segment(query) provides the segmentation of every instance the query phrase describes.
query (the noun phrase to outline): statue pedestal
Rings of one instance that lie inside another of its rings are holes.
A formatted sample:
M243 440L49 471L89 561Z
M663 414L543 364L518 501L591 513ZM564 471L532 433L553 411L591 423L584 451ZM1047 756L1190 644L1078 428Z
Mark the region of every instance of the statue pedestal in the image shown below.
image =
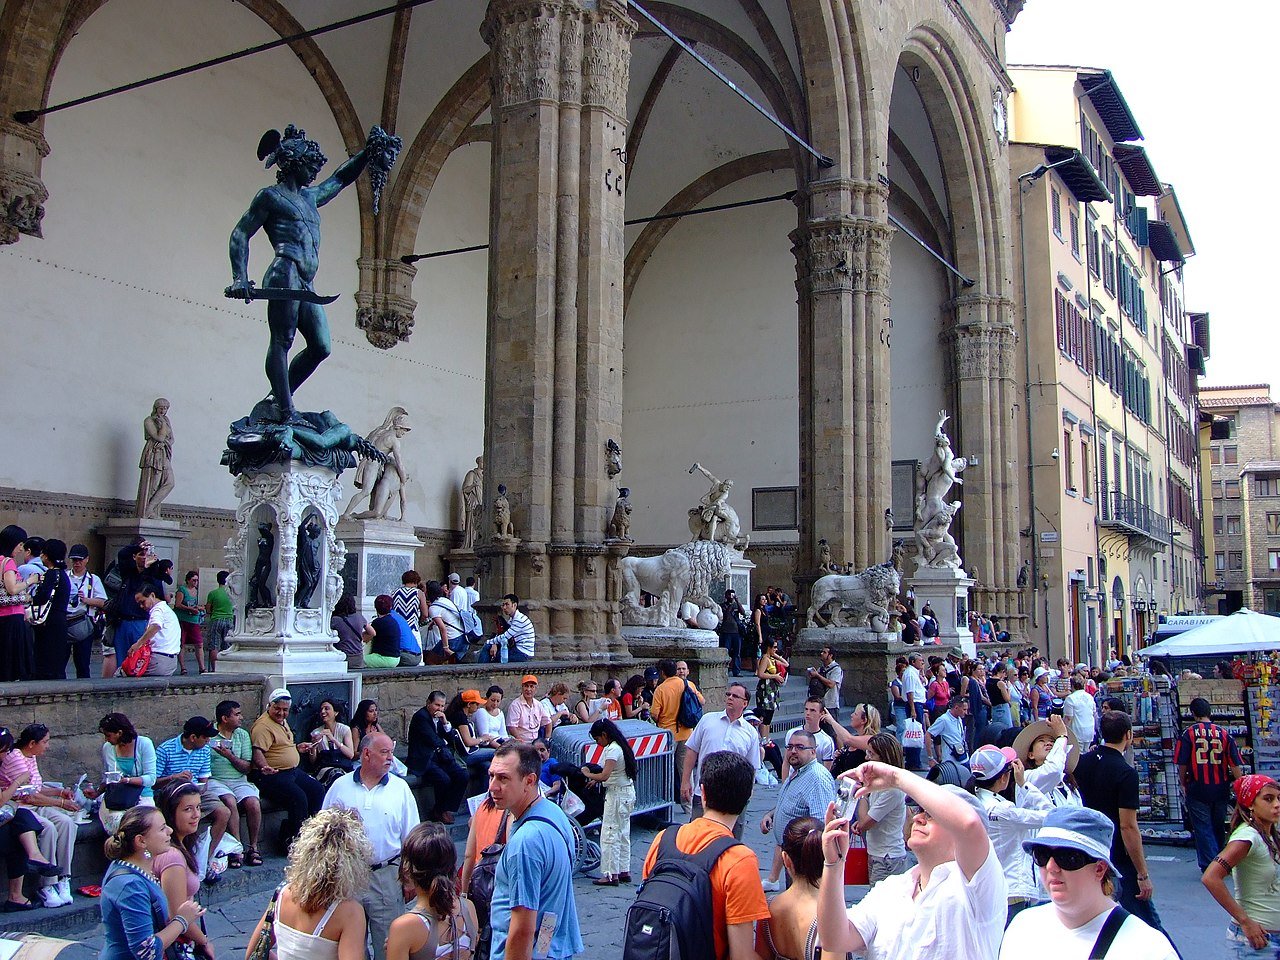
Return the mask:
M188 534L177 521L157 519L122 518L110 518L95 531L104 539L104 567L114 561L119 550L138 536L147 537L157 558L171 560L174 565L175 583L185 572L179 564L179 546Z
M343 588L341 572L346 551L335 535L342 489L335 470L292 462L237 475L237 532L227 545L228 587L236 607L236 623L228 639L233 647L218 658L221 669L228 673L265 675L269 684L303 680L341 679L347 672L346 658L333 648L334 636L329 627L330 616ZM298 532L313 520L321 529L315 547L314 575L319 583L303 607L294 605L300 580L307 581L312 553L304 536L301 551ZM264 524L271 524L266 536L259 529Z
M841 689L841 705L849 708L859 703L867 703L877 707L885 717L886 724L893 719L887 713L889 698L888 684L895 676L896 656L922 650L920 645L904 644L896 632L879 632L867 627L805 627L800 630L792 650L790 671L796 679L790 682L805 682L805 667L821 665L818 656L823 646L830 644L845 673Z
M358 608L369 621L375 617L374 598L381 594L392 595L402 586L401 577L404 572L414 569L416 552L422 545L411 524L399 521L342 519L338 522L337 533L345 547L345 556L341 572L345 590L355 597Z
M751 572L755 569L756 565L745 557L744 553L734 551L734 557L731 561L731 573L724 588L733 590L746 607L750 609L752 599ZM723 600L723 590L718 598L713 595L713 599Z
M941 644L958 646L965 655L971 657L975 655L976 649L972 634L967 625L969 591L976 581L966 576L963 570L947 567L920 566L915 576L909 579L908 583L914 594L917 614L928 603L939 623L939 640Z

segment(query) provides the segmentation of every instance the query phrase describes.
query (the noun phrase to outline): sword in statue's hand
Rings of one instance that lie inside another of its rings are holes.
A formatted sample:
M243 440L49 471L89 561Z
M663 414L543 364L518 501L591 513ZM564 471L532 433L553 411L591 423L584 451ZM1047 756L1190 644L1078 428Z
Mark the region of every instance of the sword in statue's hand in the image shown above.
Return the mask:
M335 302L339 295L326 296L304 289L270 287L256 288L251 280L247 280L242 283L236 282L224 289L224 296L231 299L243 299L246 304L256 300L273 301L289 301L309 303L319 305L325 305Z

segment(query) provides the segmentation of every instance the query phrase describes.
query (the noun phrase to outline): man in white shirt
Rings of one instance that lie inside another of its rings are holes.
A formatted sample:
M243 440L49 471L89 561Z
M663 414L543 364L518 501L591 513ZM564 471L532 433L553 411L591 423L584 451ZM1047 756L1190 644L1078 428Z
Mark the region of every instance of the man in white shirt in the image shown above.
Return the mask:
M1033 856L1052 902L1020 912L1009 924L1000 951L1000 960L1020 960L1030 952L1039 960L1087 960L1091 955L1116 960L1123 957L1147 960L1174 960L1179 956L1168 938L1136 916L1124 915L1111 896L1117 873L1109 858L1114 828L1106 814L1084 807L1057 807L1049 813L1037 835L1021 843L1024 850Z
M135 596L136 601L148 615L148 625L139 640L129 648L129 654L143 646L151 646L151 658L145 676L171 676L177 672L177 657L181 649L181 637L180 624L176 615L170 607L158 594L154 585L149 583L142 586Z
M499 662L525 662L533 659L535 647L535 629L529 617L518 609L519 598L512 593L504 596L500 602L500 610L508 625L506 630L487 641L479 657L480 663Z
M726 710L705 714L698 723L687 741L681 780L680 797L681 803L691 804L691 820L700 817L703 811L700 792L701 779L700 772L703 759L714 752L727 751L737 754L750 762L754 770L759 770L761 761L760 739L756 729L742 717L750 699L746 687L742 683L733 682L726 689ZM735 835L741 840L744 818L740 817L734 827Z
M846 909L844 894L844 870L849 841L849 820L830 806L823 838L824 866L817 908L818 936L824 950L839 957L847 952L864 954L870 960L993 960L999 948L1007 910L1005 877L984 826L983 812L976 797L956 787L936 785L904 769L879 762L868 762L846 775L860 784L860 796L899 788L921 809L912 819L907 845L920 862L910 872L882 879L857 905Z
M372 848L371 882L360 895L374 949L374 960L385 960L387 938L391 923L404 912L405 901L399 874L400 850L409 833L419 822L417 803L405 780L390 774L394 756L392 740L384 734L375 733L365 736L360 744L359 765L356 770L337 779L327 791L321 808L340 807L358 812Z
M968 763L967 737L963 721L969 710L968 696L958 695L952 698L946 711L925 730L925 744L927 759L927 766L931 768L944 760L954 760L964 763Z
M466 578L464 589L467 593L469 605L473 608L479 603L481 598L478 590L476 587L476 579L473 575Z
M1096 738L1097 710L1095 699L1087 692L1084 677L1080 674L1074 674L1071 680L1072 692L1064 700L1063 715L1064 720L1076 737L1082 751L1090 748Z
M67 624L68 639L71 644L77 679L90 678L90 661L94 639L97 634L97 623L107 599L105 588L99 577L88 571L88 548L83 544L76 543L71 547L68 554L69 568L67 574L70 585L68 601Z
M790 743L791 734L800 731L810 734L815 739L816 753L814 758L830 771L835 755L835 745L833 739L821 727L824 705L824 697L810 697L805 700L804 711L804 721L802 725L789 731L783 740L784 744ZM784 753L784 760L780 778L785 781L789 771L789 762Z
M825 688L824 696L824 705L833 718L839 719L840 699L840 690L843 679L843 669L836 660L833 648L825 644L819 654L821 666L817 668L811 667L807 670L811 691L815 691L815 683Z
M466 589L462 586L459 574L450 573L446 587L447 596L459 611L471 611L472 603Z

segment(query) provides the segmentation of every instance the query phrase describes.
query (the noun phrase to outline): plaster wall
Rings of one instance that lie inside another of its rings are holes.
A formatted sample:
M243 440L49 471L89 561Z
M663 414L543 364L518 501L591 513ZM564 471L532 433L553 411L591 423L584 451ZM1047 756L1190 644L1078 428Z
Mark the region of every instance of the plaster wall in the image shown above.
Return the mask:
M334 165L346 156L330 112L311 78L290 51L282 49L49 117L45 133L52 147L43 175L53 197L44 224L45 240L0 248L0 278L9 312L26 330L5 347L9 369L22 372L0 386L0 399L8 409L40 410L40 449L0 465L0 486L133 499L143 420L158 395L173 402L175 503L224 508L234 506L230 476L218 464L229 424L265 394L266 308L226 300L228 233L256 191L275 179L253 156L260 132L293 121L320 143ZM354 326L359 240L357 201L353 187L325 207L318 291L342 296L328 311L334 353L297 395L301 409L332 409L361 433L380 423L390 405L406 405L417 429L407 437L408 521L431 527L456 527L455 488L481 446L485 266L464 261L421 269L415 293L421 303L418 335L391 353L375 349ZM192 5L153 0L116 0L94 15L71 43L54 78L51 103L275 37L258 19L236 5ZM469 147L447 165L424 222L422 242L449 246L483 237L488 205L487 145ZM260 233L252 246L250 275L260 281L270 250Z

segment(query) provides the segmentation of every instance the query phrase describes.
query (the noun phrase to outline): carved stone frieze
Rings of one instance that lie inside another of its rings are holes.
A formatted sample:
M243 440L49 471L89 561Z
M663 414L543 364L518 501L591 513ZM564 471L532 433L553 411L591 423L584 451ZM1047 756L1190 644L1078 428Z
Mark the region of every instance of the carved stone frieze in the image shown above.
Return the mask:
M1015 362L1014 349L1016 341L1015 333L1011 328L1002 326L970 326L966 327L951 327L942 334L941 339L946 350L952 381L957 382L970 379L1010 379L1014 376Z
M357 309L356 326L365 333L366 338L372 345L385 350L390 349L398 343L407 341L411 335L415 320L411 314L391 309L378 309L368 307Z
M802 294L818 294L852 292L887 293L889 284L889 246L893 231L887 224L861 218L841 218L810 222L792 232L793 253L796 259L797 286Z

